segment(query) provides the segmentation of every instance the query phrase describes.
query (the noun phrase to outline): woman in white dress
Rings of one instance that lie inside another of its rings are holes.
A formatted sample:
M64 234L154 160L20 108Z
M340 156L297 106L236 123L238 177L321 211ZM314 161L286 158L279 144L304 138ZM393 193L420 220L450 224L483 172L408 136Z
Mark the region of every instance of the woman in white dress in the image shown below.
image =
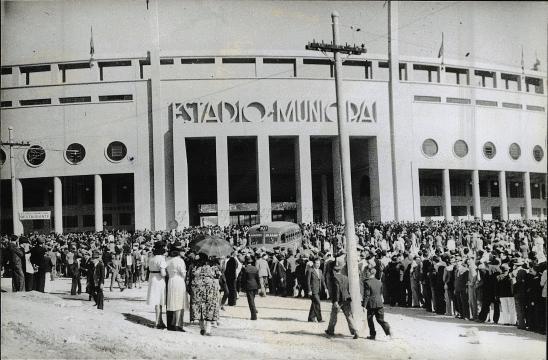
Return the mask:
M172 246L169 254L170 256L167 262L167 266L166 270L169 278L167 286L167 311L173 312L172 324L168 324L168 330L186 332L183 328L183 324L184 310L188 308L187 294L185 281L186 271L186 266L184 261L181 256L184 255L182 244L177 240Z
M165 280L167 263L165 257L165 242L159 241L154 244L153 253L154 256L150 259L149 266L149 272L150 272L148 285L147 304L155 306L156 318L155 326L159 329L165 329L166 327L162 319L162 306L165 306L166 302L166 285Z

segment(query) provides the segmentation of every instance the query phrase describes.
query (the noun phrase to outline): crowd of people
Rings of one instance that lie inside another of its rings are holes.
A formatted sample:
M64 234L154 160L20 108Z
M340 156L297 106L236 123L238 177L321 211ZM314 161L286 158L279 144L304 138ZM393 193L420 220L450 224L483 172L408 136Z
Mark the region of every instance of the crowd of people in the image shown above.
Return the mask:
M11 277L13 291L48 291L51 281L60 276L72 278L71 295L82 293L81 277L87 278L85 290L101 310L106 287L112 292L116 282L119 292L148 283L147 303L156 308L156 328L183 331L183 313L190 310L190 320L199 322L202 335L210 335L224 307L236 305L240 292L245 292L252 320L256 320L258 312L254 300L255 296L307 297L311 302L308 321L324 322L321 315L321 300L331 299L333 306L327 334L332 335L338 311L345 313L351 334L358 338L353 322L348 287L344 226L339 224L312 223L300 225L303 237L302 246L296 249L284 248L283 244L272 247L249 247L248 226L210 227L193 227L178 231L105 231L98 233L40 234L2 237L2 275ZM369 222L356 224L357 247L360 255L359 268L363 307L367 309L370 338L375 339L373 317L390 336L390 328L383 315L383 305L421 308L436 314L474 321L516 326L520 329L546 333L546 221L475 221L448 222ZM226 257L213 257L194 251L190 245L193 241L212 235L225 240L233 249ZM166 325L163 319L163 309L167 312Z

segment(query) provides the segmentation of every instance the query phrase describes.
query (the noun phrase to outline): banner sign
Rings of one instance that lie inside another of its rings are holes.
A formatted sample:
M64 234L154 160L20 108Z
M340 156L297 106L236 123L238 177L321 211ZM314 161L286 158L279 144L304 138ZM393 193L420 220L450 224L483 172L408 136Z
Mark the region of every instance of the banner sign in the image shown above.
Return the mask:
M170 106L174 121L181 121L185 123L261 123L265 122L280 123L289 123L293 122L304 123L331 123L337 121L337 102L328 102L320 100L292 100L288 101L276 101L268 104L257 101L246 102L242 101L228 102L229 101L174 103ZM365 101L346 101L346 109L347 121L353 123L376 122L376 102L369 103Z
M19 215L19 219L22 220L49 220L51 215L50 216L51 211L27 211L25 212L20 212Z

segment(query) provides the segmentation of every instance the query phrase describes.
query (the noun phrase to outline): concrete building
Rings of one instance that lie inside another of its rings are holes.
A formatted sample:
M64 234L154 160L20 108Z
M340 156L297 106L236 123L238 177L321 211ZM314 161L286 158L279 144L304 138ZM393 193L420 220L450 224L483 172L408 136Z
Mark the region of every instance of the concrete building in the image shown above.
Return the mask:
M201 224L252 224L274 220L343 222L340 166L338 154L335 92L332 61L325 55L303 50L308 39L330 40L330 13L336 6L347 29L343 41L358 41L354 25L366 22L367 5L386 17L381 3L341 2L173 2L2 2L1 140L8 142L8 127L14 127L14 141L29 141L30 147L14 147L17 198L16 211L51 210L52 219L26 221L12 218L9 147L1 147L1 233L98 230L105 228L148 229L170 229ZM544 69L531 70L477 57L437 56L438 43L427 45L436 50L428 57L398 51L407 46L396 41L391 49L399 71L399 81L388 82L389 62L384 45L363 56L351 56L342 64L351 148L352 186L355 220L418 220L429 218L533 219L546 217L546 40L539 52ZM476 33L498 30L477 26L499 4L461 5L464 16L477 10ZM412 24L409 5L401 3L399 17L391 20L395 40ZM386 20L376 25L378 34L387 32ZM396 101L391 116L389 104L390 88ZM535 11L525 5L521 14ZM250 22L243 26L237 16ZM88 52L93 41L93 58ZM225 42L217 43L216 34Z

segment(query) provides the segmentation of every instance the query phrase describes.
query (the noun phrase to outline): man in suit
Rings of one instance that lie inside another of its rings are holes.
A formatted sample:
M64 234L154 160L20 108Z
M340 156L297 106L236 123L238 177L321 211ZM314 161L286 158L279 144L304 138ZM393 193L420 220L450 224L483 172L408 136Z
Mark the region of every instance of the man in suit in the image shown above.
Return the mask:
M384 313L382 295L382 282L375 277L376 271L375 269L370 269L369 276L364 282L364 290L362 306L367 309L367 320L370 331L370 335L367 339L375 340L376 334L373 318L373 316L383 329L386 335L390 337L390 326L384 319Z
M242 270L240 274L242 287L245 289L246 294L251 315L251 320L257 320L257 312L255 304L255 297L260 286L260 282L258 269L254 265L254 258L251 256L246 256L245 260L246 266Z
M93 290L94 298L96 302L98 309L103 309L103 304L104 298L103 289L105 277L105 270L104 265L101 258L101 252L98 250L93 250L92 262L93 264L93 273L92 277L93 281Z
M328 329L324 332L329 336L333 336L337 320L339 310L342 310L346 318L350 332L353 336L353 339L358 339L359 335L356 329L351 308L351 297L349 291L349 286L348 277L342 273L343 265L340 262L333 267L334 274L333 279L332 302L333 302Z
M14 235L11 239L9 246L10 259L9 259L12 271L12 292L25 291L25 274L24 270L25 262L25 254L23 249L17 243L19 239Z
M45 282L45 269L43 265L44 263L44 257L46 253L46 250L44 246L45 241L43 237L39 235L37 243L32 249L31 252L30 260L32 264L36 269L34 276L34 290L41 292L44 292Z
M307 273L307 280L308 294L311 299L311 304L308 319L309 322L314 322L315 319L319 322L323 322L321 312L320 294L325 291L325 283L322 271L320 268L320 259L316 258L314 261L313 269Z
M270 269L267 260L268 256L265 252L261 257L258 258L256 262L256 266L259 272L260 284L260 290L259 295L264 297L265 295L266 297L266 288L271 275Z

